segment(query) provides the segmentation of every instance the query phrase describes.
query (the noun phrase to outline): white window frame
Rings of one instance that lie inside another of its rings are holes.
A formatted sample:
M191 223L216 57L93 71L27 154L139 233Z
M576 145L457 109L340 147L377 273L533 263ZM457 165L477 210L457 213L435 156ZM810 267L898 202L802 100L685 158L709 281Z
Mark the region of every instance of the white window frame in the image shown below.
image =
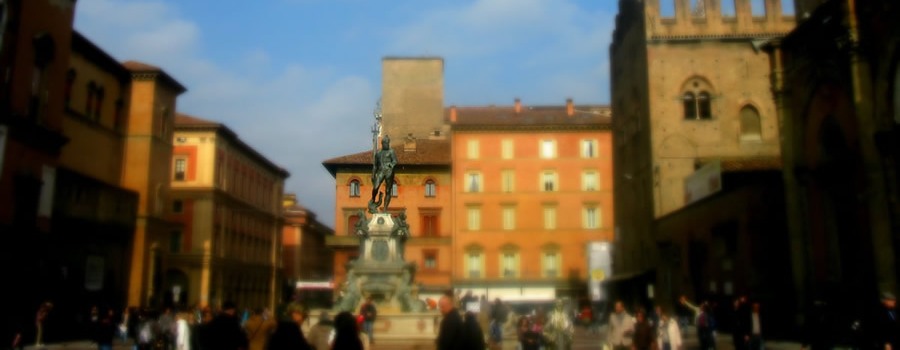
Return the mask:
M468 206L467 209L467 229L470 231L479 231L481 228L481 206Z
M464 269L466 278L475 279L480 279L485 277L484 268L484 252L481 250L468 250L465 254ZM473 271L474 273L477 276L473 276Z
M520 259L519 252L514 250L507 250L505 251L501 251L499 255L499 262L498 277L508 279L518 278L520 274Z
M515 170L509 169L505 169L507 170L502 170L501 175L501 181L502 191L505 193L511 193L515 191Z
M436 182L434 180L428 179L430 180L426 180L425 185L424 194L425 192L425 197L436 197L437 190L436 186Z
M584 207L582 211L583 215L582 216L583 228L588 229L598 229L602 227L602 216L600 207L597 205L589 205Z
M349 188L349 196L352 197L360 197L361 189L361 181L357 180L358 179L354 179L350 181Z
M471 171L466 173L464 180L465 181L464 186L465 192L470 193L484 192L484 187L483 178L481 173L476 171ZM475 183L477 188L473 189L472 184Z
M541 172L539 187L540 192L559 192L559 177L556 171L546 170ZM548 189L547 183L550 183L550 189Z
M514 141L513 139L502 139L501 142L501 159L514 159L515 152Z
M188 161L186 157L175 157L173 164L173 175L172 180L180 182L187 181L187 161ZM182 178L179 178L179 163L182 169L180 173Z
M561 271L562 261L562 257L561 253L557 250L546 250L541 253L541 273L544 278L560 278L562 275ZM555 273L550 275L551 268Z
M557 157L557 145L555 140L549 139L540 140L539 147L540 158L545 159L553 159Z
M469 139L467 142L467 159L479 159L480 153L480 144L479 140L475 139Z
M599 173L595 170L587 170L582 173L582 191L599 191L600 186L599 185Z
M597 139L581 139L581 154L582 158L598 158L598 150L597 148L599 143Z
M516 210L515 206L504 206L502 209L502 224L504 230L514 230L516 227Z
M546 205L543 209L543 218L544 226L543 224L544 229L549 230L553 230L557 229L557 207L554 205Z

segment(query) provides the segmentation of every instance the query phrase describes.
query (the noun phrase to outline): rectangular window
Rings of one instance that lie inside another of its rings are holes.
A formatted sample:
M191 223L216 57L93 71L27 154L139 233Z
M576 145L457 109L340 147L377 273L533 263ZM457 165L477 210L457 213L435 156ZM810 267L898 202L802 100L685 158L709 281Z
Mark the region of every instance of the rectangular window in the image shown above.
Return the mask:
M558 187L557 180L557 174L552 171L546 171L542 173L541 180L541 191L546 192L552 192L557 191Z
M421 218L422 222L422 236L432 237L439 236L438 215L439 214L430 213L426 214L422 214Z
M515 252L506 252L501 255L501 277L506 278L514 278L518 277L518 254Z
M469 278L482 278L482 256L481 252L468 252L466 259L466 269L468 272L467 274Z
M559 277L560 255L556 252L545 252L542 257L542 268L544 277L549 278L555 278Z
M468 140L467 143L467 159L478 159L479 157L479 140Z
M180 253L182 249L182 232L177 230L171 232L170 239L169 249L171 253Z
M392 197L398 197L399 193L399 187L397 183L393 183L392 185L391 194Z
M182 158L176 158L174 165L174 181L184 181L186 177L186 159Z
M585 171L582 175L582 191L597 191L599 188L598 173L595 171Z
M476 172L469 172L466 176L466 185L465 183L466 192L482 192L482 181L481 174Z
M437 251L433 250L427 250L423 252L423 265L424 269L429 270L435 270L437 267Z
M180 200L174 200L172 203L172 212L175 213L182 213L183 211L183 202Z
M595 139L586 139L581 141L581 156L584 158L597 158L597 149L598 141Z
M501 181L502 191L506 193L510 193L515 191L515 170L502 170L501 177Z
M556 144L554 140L542 140L540 150L540 157L544 159L551 159L556 157Z
M511 139L505 139L501 141L501 155L503 159L513 159L514 157L514 141Z
M601 218L599 208L595 206L584 207L583 214L583 227L586 229L596 229L600 228L601 224Z
M481 222L481 215L480 207L469 207L467 210L467 226L468 230L472 231L476 231L480 230Z
M352 236L356 234L356 231L355 233L357 223L361 220L359 215L352 215L348 217L347 226L347 233Z
M548 230L553 230L557 228L557 210L556 206L545 206L543 210L544 228Z
M504 230L514 230L516 225L516 216L515 207L507 206L502 209L502 221Z

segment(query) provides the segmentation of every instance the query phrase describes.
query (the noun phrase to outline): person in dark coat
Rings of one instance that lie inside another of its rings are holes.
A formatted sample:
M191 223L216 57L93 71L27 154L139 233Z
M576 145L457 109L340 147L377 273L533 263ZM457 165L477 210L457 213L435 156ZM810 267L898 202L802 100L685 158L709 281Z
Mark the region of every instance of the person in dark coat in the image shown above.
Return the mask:
M458 311L455 307L451 296L445 295L439 299L438 306L443 318L440 324L439 333L436 340L437 350L464 350L464 340L465 334L463 321Z
M288 318L285 320L279 321L269 340L267 347L268 350L311 350L312 348L308 343L302 331L301 326L304 321L306 316L305 311L300 305L292 305L287 308Z
M244 350L248 348L248 339L240 324L240 320L237 316L237 309L235 304L231 301L223 303L223 310L210 321L207 329L210 336L209 343L212 349L221 350Z
M472 311L466 311L464 319L464 339L465 343L463 349L480 350L485 350L485 343L484 334L477 319L477 316Z
M639 350L651 350L656 344L656 332L647 319L643 310L638 310L635 315L636 321L634 327L634 331L632 335L632 349Z
M360 338L360 332L358 325L357 318L349 312L345 311L340 313L335 317L334 328L334 338L331 344L331 349L352 350L363 350L364 346Z

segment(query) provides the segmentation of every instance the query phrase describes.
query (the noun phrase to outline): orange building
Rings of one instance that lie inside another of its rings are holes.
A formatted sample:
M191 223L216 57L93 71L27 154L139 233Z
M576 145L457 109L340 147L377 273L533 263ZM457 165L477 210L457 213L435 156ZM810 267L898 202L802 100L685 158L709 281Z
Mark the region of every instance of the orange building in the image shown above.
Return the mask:
M282 231L282 257L285 280L285 291L290 291L284 296L290 296L295 292L300 293L300 297L304 299L306 305L318 304L324 306L330 306L332 294L330 289L333 272L333 251L326 246L326 238L334 235L334 231L329 227L319 222L315 214L305 207L299 204L295 193L286 193L283 200L284 216L284 225Z
M172 185L172 199L165 204L170 218L180 223L180 227L172 227L170 239L160 252L168 256L165 268L164 303L179 305L219 305L228 299L246 307L274 307L279 300L282 284L281 232L283 227L282 198L284 183L289 174L245 143L231 130L223 124L178 113L175 123L174 149L168 164L172 164L171 171L166 174Z
M130 93L125 104L128 108L128 119L124 126L125 147L121 185L139 194L135 235L133 240L128 301L129 305L146 305L159 302L163 292L161 288L164 272L159 269L163 264L165 242L170 240L169 234L178 227L166 218L164 208L169 201L170 165L172 154L172 139L177 96L186 91L184 87L160 68L135 61L128 61L123 64L131 73Z
M453 286L459 290L472 290L474 294L506 300L548 301L560 295L583 296L588 278L588 253L590 242L610 242L613 238L613 188L610 122L610 108L603 106L575 106L570 99L565 106L524 107L517 98L515 106L493 107L451 107L447 109L452 138L452 178Z
M405 261L417 263L415 280L422 285L422 292L439 291L450 287L451 273L451 208L450 149L448 140L442 138L417 140L413 136L405 139L394 138L391 145L397 154L398 164L395 170L395 185L392 191L393 198L388 209L394 217L405 211L412 236L406 241ZM353 228L359 219L359 212L365 211L372 192L372 150L324 161L323 165L336 180L336 209L335 236L328 237L327 244L334 249L334 279L337 285L344 281L346 274L345 264L358 256L358 239L353 233Z

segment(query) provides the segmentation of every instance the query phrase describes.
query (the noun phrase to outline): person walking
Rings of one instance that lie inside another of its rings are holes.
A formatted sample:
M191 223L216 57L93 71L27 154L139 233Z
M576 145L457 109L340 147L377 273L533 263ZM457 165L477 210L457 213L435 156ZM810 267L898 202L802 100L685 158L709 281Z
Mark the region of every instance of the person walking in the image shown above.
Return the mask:
M639 309L635 314L635 318L634 331L632 337L632 350L651 350L656 344L656 332L651 324L648 320L644 311Z
M363 325L363 329L367 335L369 339L369 344L374 344L375 340L374 335L374 324L376 320L377 316L377 309L373 302L372 297L367 297L364 303L360 309L360 313L363 317L364 320Z
M614 305L614 313L610 315L609 322L609 330L607 340L613 350L631 350L632 344L632 336L634 331L635 319L625 311L624 305L621 301L617 301Z
M222 311L211 320L208 327L210 338L210 345L212 349L221 350L246 350L248 347L248 341L246 335L240 325L240 321L237 315L237 309L236 304L230 301L226 301L223 305Z
M657 327L657 344L659 350L679 350L682 344L681 331L678 322L670 317L668 313L660 308L657 312L659 319Z
M437 350L465 350L463 340L465 335L463 322L458 310L454 306L452 294L445 294L438 300L438 307L443 317L440 324L438 336L436 340Z
M243 329L247 336L248 340L249 350L262 350L266 349L267 343L277 324L275 320L271 319L267 319L264 317L262 308L257 308L244 324Z
M344 311L336 315L334 322L334 327L330 334L329 341L330 349L337 350L366 350L367 346L362 339L366 336L365 333L361 332L357 326L358 323L355 316L349 312Z
M284 320L278 322L276 327L269 340L266 349L269 350L310 350L311 348L304 335L301 328L306 316L305 310L299 305L289 305L287 308L287 314Z
M476 313L470 311L466 311L463 324L464 330L464 342L463 349L470 350L485 350L484 334L477 319Z

